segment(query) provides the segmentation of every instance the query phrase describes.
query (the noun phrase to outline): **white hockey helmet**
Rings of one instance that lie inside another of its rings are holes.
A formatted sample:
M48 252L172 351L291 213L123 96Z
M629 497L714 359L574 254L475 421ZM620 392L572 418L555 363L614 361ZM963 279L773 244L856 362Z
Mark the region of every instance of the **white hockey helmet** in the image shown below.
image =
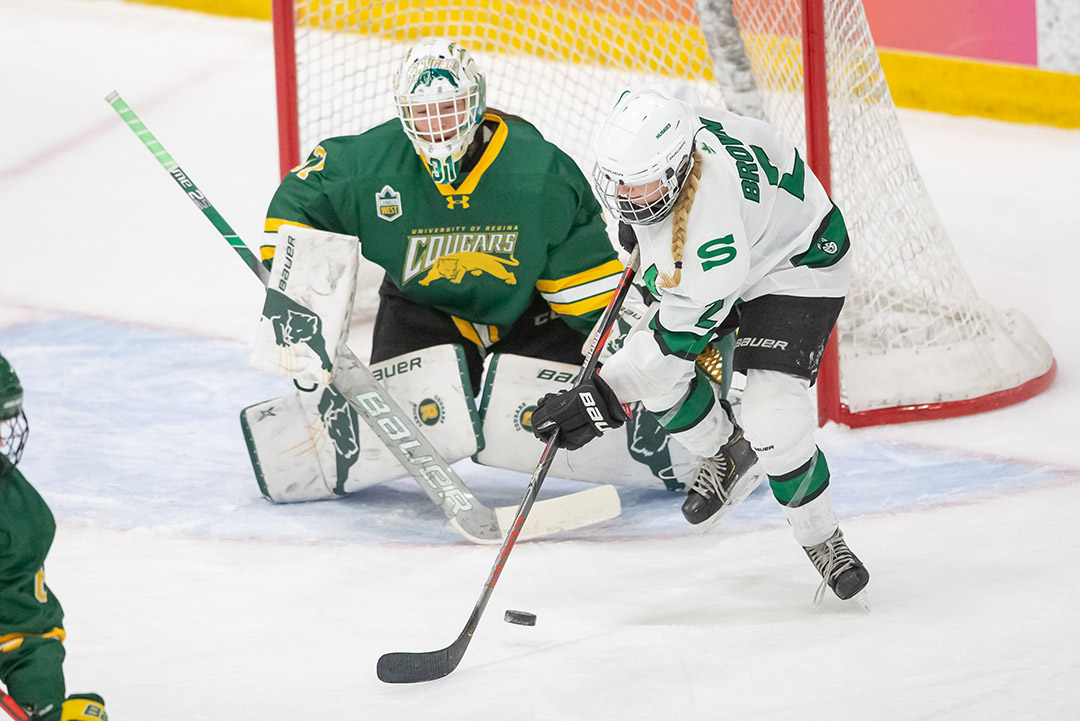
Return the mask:
M596 162L593 175L594 188L605 206L623 222L645 225L660 222L669 215L677 199L682 186L694 164L694 137L701 123L682 102L652 88L624 92L602 125L595 142Z
M484 79L471 56L462 45L447 38L424 38L412 48L396 73L393 82L395 105L404 130L417 151L428 164L433 178L438 183L450 183L456 179L460 162L482 121L486 106Z

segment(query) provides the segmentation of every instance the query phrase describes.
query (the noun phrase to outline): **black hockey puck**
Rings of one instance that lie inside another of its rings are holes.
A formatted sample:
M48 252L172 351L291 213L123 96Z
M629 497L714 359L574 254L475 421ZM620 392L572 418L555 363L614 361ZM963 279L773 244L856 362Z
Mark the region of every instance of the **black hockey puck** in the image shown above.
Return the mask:
M506 610L504 616L504 621L514 624L528 626L535 626L537 617L536 614L522 611L512 610Z

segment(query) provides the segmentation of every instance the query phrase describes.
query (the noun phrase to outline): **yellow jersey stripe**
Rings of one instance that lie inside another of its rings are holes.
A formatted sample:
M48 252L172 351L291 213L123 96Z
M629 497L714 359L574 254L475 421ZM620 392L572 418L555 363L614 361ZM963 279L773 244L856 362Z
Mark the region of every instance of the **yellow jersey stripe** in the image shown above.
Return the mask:
M451 315L451 317L454 323L464 338L472 342L482 349L485 347L473 325L467 321Z
M536 287L541 293L553 293L577 285L585 283L610 275L621 274L625 267L617 258L601 265L564 278L553 280L537 280Z
M592 297L601 293L607 292L616 288L621 277L620 274L606 276L596 280L555 292L542 292L541 295L549 304L558 303L566 304Z
M508 136L508 129L504 121L497 116L485 113L484 119L498 122L498 126L492 138L477 164L468 174L461 186L455 190L450 184L435 184L443 196L460 195L467 195L473 193L483 174L494 161L499 154Z
M264 228L264 232L276 232L284 225L289 225L306 228L313 228L311 226L301 223L295 221L268 217L265 222Z
M595 310L605 308L610 302L615 293L614 289L580 301L565 304L555 303L549 303L552 310L562 315L577 316L584 315Z
M20 647L25 638L35 638L56 639L62 642L66 639L66 632L63 628L55 627L51 630L43 634L26 634L16 633L0 636L0 653L12 651Z

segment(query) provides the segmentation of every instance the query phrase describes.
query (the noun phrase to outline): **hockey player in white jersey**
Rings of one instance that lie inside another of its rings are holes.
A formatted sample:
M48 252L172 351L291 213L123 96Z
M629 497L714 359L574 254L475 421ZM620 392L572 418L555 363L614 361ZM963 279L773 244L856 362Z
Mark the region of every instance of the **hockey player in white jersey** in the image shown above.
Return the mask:
M797 538L823 579L818 599L826 583L841 600L853 597L867 585L870 574L845 543L830 496L828 465L815 441L816 415L809 389L815 380L825 344L840 312L849 283L850 245L842 215L791 143L769 124L693 103L693 90L677 86L624 92L603 125L596 141L595 189L609 211L620 220L620 241L640 244L640 280L658 301L596 375L573 389L543 398L531 419L538 435L547 438L558 428L566 440L580 445L626 419L622 404L640 400L692 452L703 459L682 512L696 523L738 500L728 489L754 460L753 448ZM707 344L737 330L733 369L747 374L739 428L729 406L715 398L708 384L700 383L694 361Z

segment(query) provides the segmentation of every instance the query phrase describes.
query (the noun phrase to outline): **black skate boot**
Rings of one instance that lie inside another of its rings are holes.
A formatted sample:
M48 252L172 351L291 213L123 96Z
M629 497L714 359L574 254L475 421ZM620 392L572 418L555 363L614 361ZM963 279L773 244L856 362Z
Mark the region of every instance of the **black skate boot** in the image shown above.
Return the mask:
M839 527L830 538L819 544L803 548L823 579L814 600L816 605L824 594L824 588L826 583L841 600L849 600L865 588L869 580L869 573L861 561L851 552L843 538Z
M756 454L744 436L742 430L735 421L730 404L726 401L720 402L735 428L727 443L722 446L716 455L700 460L693 483L682 506L682 513L689 523L697 525L706 521L717 522L755 489L765 477L765 472L758 467Z

